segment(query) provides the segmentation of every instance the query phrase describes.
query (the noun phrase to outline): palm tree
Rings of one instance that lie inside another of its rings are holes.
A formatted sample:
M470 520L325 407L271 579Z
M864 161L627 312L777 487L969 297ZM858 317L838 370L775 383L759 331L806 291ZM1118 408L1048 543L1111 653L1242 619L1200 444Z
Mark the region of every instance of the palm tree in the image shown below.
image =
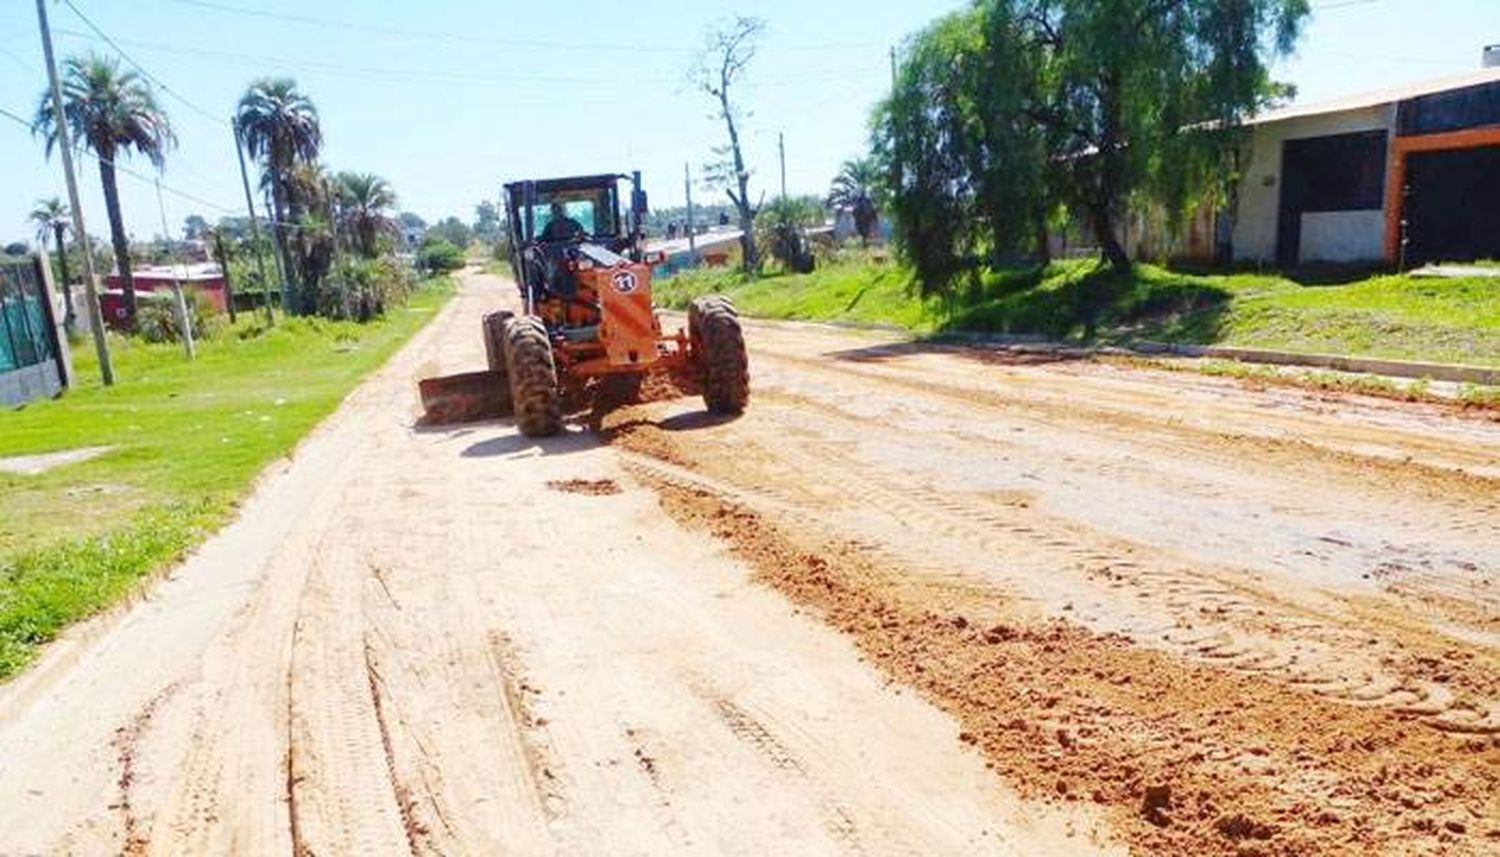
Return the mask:
M123 303L128 325L135 325L136 299L127 237L120 206L115 163L118 156L134 151L147 157L159 171L164 165L165 153L177 143L165 112L157 103L148 85L134 72L121 70L117 61L92 54L70 58L64 64L62 87L64 118L75 144L91 149L97 159L110 226L113 248L123 293ZM57 142L57 120L49 91L43 93L33 123L33 132L44 137L48 156Z
M315 162L322 146L322 135L316 107L308 97L297 90L295 81L285 78L267 78L253 82L239 101L235 123L237 135L248 152L260 162L264 184L270 187L275 222L273 231L287 274L296 282L299 272L289 251L290 226L300 220L306 211L290 190L296 166Z
M873 236L879 220L879 208L876 201L880 191L882 175L878 164L871 158L863 158L844 162L834 180L828 199L830 206L849 209L855 221L855 226L863 244L867 244Z
M36 208L30 213L30 219L37 225L36 235L39 245L44 247L50 237L55 243L65 302L65 325L70 331L76 326L76 316L68 273L64 233L70 228L70 209L57 196L38 200Z
M337 176L337 202L340 209L340 228L352 236L354 245L364 258L374 258L379 255L378 238L394 231L395 223L388 213L396 204L396 195L387 182L379 176L368 173L341 172Z

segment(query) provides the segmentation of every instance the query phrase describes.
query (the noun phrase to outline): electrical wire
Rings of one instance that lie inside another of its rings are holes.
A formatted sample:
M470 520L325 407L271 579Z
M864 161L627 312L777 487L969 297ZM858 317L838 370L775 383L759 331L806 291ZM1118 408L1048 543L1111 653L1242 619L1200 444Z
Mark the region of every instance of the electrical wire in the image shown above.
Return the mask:
M160 185L161 190L176 197L193 202L222 215L237 217L246 216L241 210L221 205L189 192L164 183L160 183L158 177L146 175L114 159L105 158L79 144L75 144L74 150L82 156L90 158L98 163L111 165L119 172L136 179L147 185ZM266 224L294 230L308 228L299 224L278 220L268 215L258 215L257 219ZM0 108L0 115L31 131L32 123L6 108Z
M171 3L224 13L272 20L308 26L429 40L549 50L585 50L594 51L611 50L641 53L698 54L699 49L647 45L639 43L601 43L508 39L462 33L416 30L357 21L276 12L209 0L167 0ZM827 43L789 46L782 49L811 51L868 49L885 46L872 43Z
M164 82L135 60L112 38L100 28L80 10L73 0L63 0L64 4L94 33L114 50L117 54L165 93L198 114L224 127L229 127L229 123L221 117L199 106L178 93Z

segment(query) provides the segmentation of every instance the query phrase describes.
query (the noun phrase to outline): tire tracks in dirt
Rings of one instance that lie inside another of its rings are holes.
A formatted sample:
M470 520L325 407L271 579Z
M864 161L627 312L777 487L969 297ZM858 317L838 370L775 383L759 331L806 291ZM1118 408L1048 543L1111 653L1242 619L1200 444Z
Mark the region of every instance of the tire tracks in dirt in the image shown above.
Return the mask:
M1280 597L1274 583L1229 567L1217 573L1196 563L1178 572L1171 554L1047 517L1014 491L991 498L923 487L907 473L888 475L855 458L846 442L821 443L816 422L828 418L826 402L798 402L798 410L765 415L787 404L775 388L747 418L782 428L784 442L762 446L755 432L666 430L661 407L629 408L605 418L600 435L627 451L626 467L660 494L664 508L681 522L713 533L756 569L760 578L848 633L875 663L958 718L964 741L983 749L997 770L1031 794L1109 806L1126 837L1145 854L1279 854L1394 850L1423 854L1484 853L1500 841L1500 827L1489 822L1500 808L1500 741L1484 735L1454 737L1418 724L1483 732L1492 714L1436 684L1381 677L1392 665L1358 650L1380 609L1314 608ZM1018 574L1064 571L1111 600L1129 599L1169 611L1154 627L1088 631L1073 604L1048 603L948 565L956 556L1021 558ZM1304 641L1297 657L1256 644L1235 622ZM1438 666L1489 688L1483 669L1459 659ZM1317 459L1364 473L1365 457L1317 452ZM1440 469L1421 477L1469 487L1491 483ZM1271 441L1271 447L1289 456L1305 446ZM1210 432L1205 448L1232 460ZM1368 671L1341 662L1355 652ZM1322 658L1309 664L1313 644L1325 645ZM1150 632L1176 632L1141 647ZM909 550L902 543L916 532L924 533Z

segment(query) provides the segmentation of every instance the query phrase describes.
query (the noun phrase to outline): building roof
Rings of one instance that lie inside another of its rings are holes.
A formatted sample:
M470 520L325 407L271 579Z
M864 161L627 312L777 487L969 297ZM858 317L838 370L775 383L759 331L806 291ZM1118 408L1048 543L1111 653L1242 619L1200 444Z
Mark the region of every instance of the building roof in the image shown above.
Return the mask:
M176 279L182 282L222 279L222 273L217 263L190 263L186 264L154 266L136 266L132 268L133 277L151 280L169 280ZM116 279L120 273L116 270L108 276Z
M1364 109L1447 91L1500 81L1500 67L1478 69L1463 73L1402 85L1305 105L1295 104L1268 112L1249 120L1246 124L1254 125L1271 123L1309 116Z

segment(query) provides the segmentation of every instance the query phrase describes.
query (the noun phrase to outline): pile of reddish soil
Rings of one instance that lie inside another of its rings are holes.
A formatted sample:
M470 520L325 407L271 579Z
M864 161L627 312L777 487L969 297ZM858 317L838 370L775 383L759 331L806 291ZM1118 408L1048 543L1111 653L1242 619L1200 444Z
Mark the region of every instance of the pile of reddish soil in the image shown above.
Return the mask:
M1113 816L1117 835L1143 854L1295 855L1333 853L1475 854L1500 852L1500 738L1442 734L1403 712L1338 703L1258 676L1190 662L1060 620L1029 622L990 589L916 579L861 546L829 539L795 521L774 521L707 490L663 483L644 471L637 474L657 490L667 513L688 526L711 531L754 568L757 577L850 635L874 664L956 718L959 740L979 748L997 774L1029 796L1097 804ZM624 414L605 437L635 451L691 467L691 456L641 414Z

